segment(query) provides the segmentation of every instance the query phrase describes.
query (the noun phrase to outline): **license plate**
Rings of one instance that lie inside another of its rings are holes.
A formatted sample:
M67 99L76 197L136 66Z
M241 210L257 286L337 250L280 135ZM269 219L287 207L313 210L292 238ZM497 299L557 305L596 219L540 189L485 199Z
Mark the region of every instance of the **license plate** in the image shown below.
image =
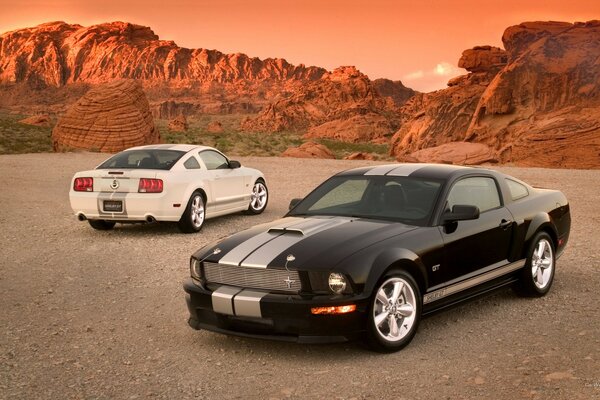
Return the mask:
M104 201L103 203L103 207L105 212L122 212L123 208L122 201L114 201L110 200L112 201Z

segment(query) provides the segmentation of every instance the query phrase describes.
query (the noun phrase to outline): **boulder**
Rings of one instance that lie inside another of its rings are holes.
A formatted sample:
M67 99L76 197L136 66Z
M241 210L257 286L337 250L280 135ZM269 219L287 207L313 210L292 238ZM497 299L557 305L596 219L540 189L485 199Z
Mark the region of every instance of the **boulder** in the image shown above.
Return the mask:
M19 122L23 124L37 126L45 127L49 127L52 126L52 122L49 116L44 114L40 115L36 115L20 120Z
M211 121L207 126L206 130L211 133L221 133L225 130L224 129L221 122L219 121Z
M189 126L186 117L182 114L180 114L180 115L170 121L169 120L168 128L172 131L180 132L184 132L188 130Z
M484 163L493 163L497 162L493 151L487 145L479 143L459 142L451 142L439 146L423 149L410 154L408 160L416 162L429 163L438 163L468 165L478 165Z
M285 150L281 155L282 157L305 158L334 159L335 158L334 154L324 145L313 142L307 142L298 147L291 147Z
M140 83L133 80L119 80L98 86L92 89L76 102L58 121L52 133L53 147L55 151L61 151L73 149L93 150L103 152L117 152L133 146L160 143L160 135L154 124L147 99Z

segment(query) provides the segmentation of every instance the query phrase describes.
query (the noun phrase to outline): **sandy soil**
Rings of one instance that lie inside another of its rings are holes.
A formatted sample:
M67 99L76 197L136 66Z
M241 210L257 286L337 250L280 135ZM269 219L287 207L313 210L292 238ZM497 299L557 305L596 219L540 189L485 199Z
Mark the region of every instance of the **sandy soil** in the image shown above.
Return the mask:
M216 238L283 215L291 198L302 196L331 173L367 163L359 162L265 158L241 158L242 164L264 170L272 194L268 210L260 216L235 215L208 221L200 234L181 235L173 225L118 226L114 231L98 232L73 217L68 201L68 188L74 171L92 168L104 158L103 154L79 154L0 155L0 399L46 398L55 399L216 398L264 399L269 398L394 399L473 398L516 399L600 399L600 281L599 202L600 171L499 168L535 185L562 189L571 202L573 219L571 239L567 251L559 261L554 285L549 295L541 299L521 299L508 289L423 320L413 343L397 354L377 355L356 344L308 346L230 337L189 328L182 284L188 275L188 258L193 251Z

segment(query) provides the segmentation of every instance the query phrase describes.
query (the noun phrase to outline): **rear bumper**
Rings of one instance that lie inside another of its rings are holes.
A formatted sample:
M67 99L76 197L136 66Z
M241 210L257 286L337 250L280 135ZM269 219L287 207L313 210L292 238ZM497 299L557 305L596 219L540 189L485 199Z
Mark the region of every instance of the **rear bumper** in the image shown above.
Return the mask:
M187 305L190 315L188 322L193 329L204 329L215 332L246 337L304 343L321 343L342 342L358 338L366 328L368 300L355 296L304 296L251 291L230 287L222 287L214 292L199 286L190 279L184 285ZM312 315L311 307L323 307L356 304L357 310L348 314L332 315ZM230 289L232 293L239 292L231 296L232 307L225 311L214 294L223 288ZM247 304L239 300L246 298L245 293L253 293L260 297L259 301L253 300L249 295Z
M124 193L102 192L76 192L71 189L70 196L70 201L71 207L76 216L83 216L87 219L98 219L120 221L146 221L150 217L158 221L172 221L174 222L179 220L187 204L182 204L180 200L175 200L171 198L165 193ZM123 207L122 212L107 212L102 208L105 200L118 201L122 201Z

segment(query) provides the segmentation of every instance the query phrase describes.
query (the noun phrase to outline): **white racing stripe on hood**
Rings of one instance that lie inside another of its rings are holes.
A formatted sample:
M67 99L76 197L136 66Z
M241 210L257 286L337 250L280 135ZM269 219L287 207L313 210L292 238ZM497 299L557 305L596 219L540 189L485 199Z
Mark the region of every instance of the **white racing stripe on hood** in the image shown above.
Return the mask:
M252 252L261 246L279 236L283 232L269 232L271 231L261 233L243 242L231 250L222 257L219 262L221 264L238 266L244 258L245 258ZM282 230L289 226L305 221L303 218L290 218L282 224L280 230Z
M283 228L275 227L270 229L270 232L280 232L280 235L249 254L247 258L243 260L242 266L254 268L265 268L278 256L294 245L307 238L313 235L344 224L350 222L353 218L306 218L304 222Z
M351 221L353 218L346 218L318 217L308 218L288 217L281 221L281 224L273 226L266 232L261 233L243 242L224 255L219 261L220 264L237 266L241 264L246 267L259 268L266 268L269 263L280 254L290 247L304 239L315 234Z

